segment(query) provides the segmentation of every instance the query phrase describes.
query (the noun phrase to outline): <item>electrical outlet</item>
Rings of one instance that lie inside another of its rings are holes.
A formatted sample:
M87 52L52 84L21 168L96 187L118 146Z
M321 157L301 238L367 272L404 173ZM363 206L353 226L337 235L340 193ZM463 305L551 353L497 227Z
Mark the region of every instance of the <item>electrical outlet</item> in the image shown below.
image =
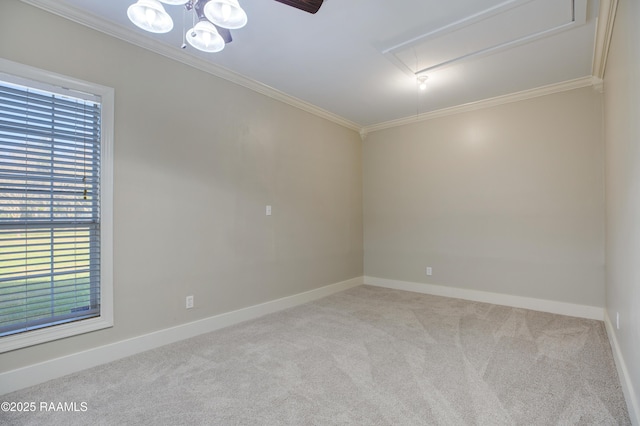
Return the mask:
M620 321L618 320L620 320L619 316L620 318L619 312L616 312L616 329L619 330L620 328Z
M192 295L186 297L186 309L190 309L194 307L194 296Z
M427 266L426 269L426 275L428 276L432 276L432 267Z
M272 206L270 205L266 205L266 207L265 212L267 216L270 216L272 213Z

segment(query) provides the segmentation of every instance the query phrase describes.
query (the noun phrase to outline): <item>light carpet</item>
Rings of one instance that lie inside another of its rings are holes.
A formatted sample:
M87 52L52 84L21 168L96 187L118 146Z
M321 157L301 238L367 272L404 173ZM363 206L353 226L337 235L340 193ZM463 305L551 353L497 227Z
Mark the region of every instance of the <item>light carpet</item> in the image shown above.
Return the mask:
M603 322L382 288L361 286L300 306L113 362L0 397L4 401L77 402L77 412L0 413L0 423L14 425L168 425L191 424L216 425L436 425L630 425L630 421Z

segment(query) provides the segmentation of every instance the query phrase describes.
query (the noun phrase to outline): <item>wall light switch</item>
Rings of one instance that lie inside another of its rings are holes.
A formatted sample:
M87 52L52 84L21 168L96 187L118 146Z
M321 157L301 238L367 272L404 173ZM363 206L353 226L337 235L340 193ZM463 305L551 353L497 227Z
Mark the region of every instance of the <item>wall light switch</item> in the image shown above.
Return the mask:
M266 214L267 216L271 216L272 212L272 207L271 205L267 205L266 208Z

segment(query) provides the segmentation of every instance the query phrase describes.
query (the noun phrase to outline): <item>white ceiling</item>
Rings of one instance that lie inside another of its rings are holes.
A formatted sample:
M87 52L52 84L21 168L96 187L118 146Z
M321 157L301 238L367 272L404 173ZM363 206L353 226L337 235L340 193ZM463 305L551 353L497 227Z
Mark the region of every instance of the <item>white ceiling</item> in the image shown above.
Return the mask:
M357 129L456 106L585 77L592 75L598 0L326 0L316 15L312 15L272 0L239 0L248 17L247 27L232 31L233 41L222 52L206 54L192 48L182 51L183 6L164 5L176 24L172 32L162 35L146 33L129 22L126 11L132 0L22 0L29 3L193 65L272 96L295 102ZM426 91L418 91L414 71L425 70L429 78Z

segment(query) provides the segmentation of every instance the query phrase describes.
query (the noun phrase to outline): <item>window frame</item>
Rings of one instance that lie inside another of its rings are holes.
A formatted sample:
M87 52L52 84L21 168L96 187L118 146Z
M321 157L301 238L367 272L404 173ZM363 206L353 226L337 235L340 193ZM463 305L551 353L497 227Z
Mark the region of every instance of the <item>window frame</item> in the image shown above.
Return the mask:
M113 148L114 126L114 89L109 87L81 80L0 58L0 77L5 76L14 81L22 80L21 84L43 90L52 91L52 87L93 95L100 98L101 108L101 132L100 201L100 292L101 296L99 316L0 337L0 353L6 352L77 335L112 327L114 323L113 312Z

